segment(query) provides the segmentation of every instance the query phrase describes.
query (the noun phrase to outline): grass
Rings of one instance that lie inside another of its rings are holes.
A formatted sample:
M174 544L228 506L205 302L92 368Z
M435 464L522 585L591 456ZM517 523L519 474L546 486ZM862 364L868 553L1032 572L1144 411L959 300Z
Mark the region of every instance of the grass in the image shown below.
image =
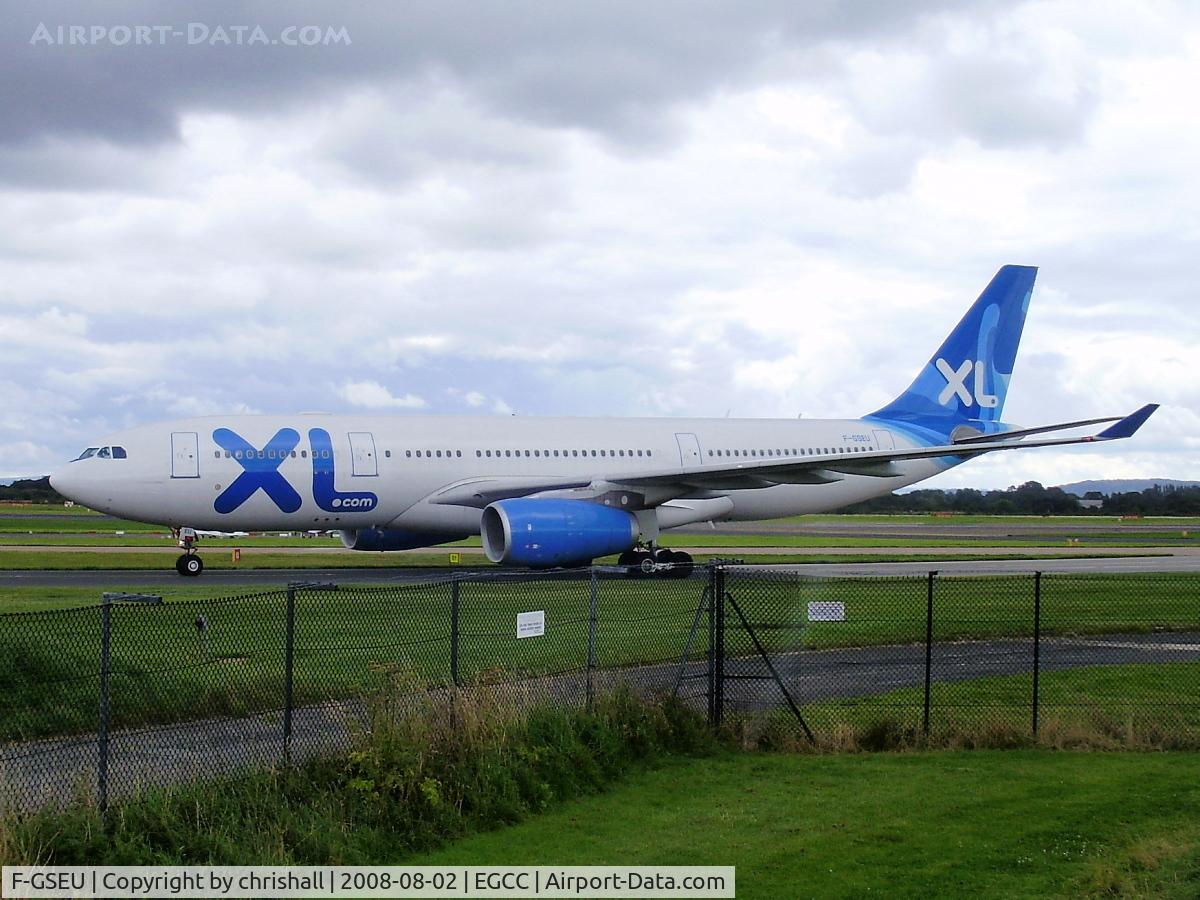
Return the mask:
M298 768L218 778L201 785L151 789L116 803L105 821L92 805L0 815L0 860L9 865L170 864L361 865L388 862L410 865L734 865L738 898L816 897L1195 897L1200 890L1200 753L1065 753L1045 750L811 754L737 752L710 732L697 714L671 701L648 701L620 689L599 699L595 713L508 705L486 690L427 697L402 711L381 695L372 706L372 725L348 752L303 762Z
M115 728L279 708L282 701L285 607L279 590L224 600L195 597L202 588L191 586L159 608L120 606L113 609L112 683ZM443 582L300 593L296 608L295 697L298 703L361 695L379 689L395 671L411 671L436 684L449 681L451 587ZM587 658L589 583L585 580L524 576L463 582L460 591L459 673L463 680L502 680L580 670ZM806 580L794 577L738 581L732 574L727 584L772 651L923 642L927 587L923 578ZM93 730L99 649L99 611L94 608L0 618L0 739L17 740ZM1146 575L1142 576L1048 576L1043 579L1042 633L1113 633L1200 628L1200 575ZM599 584L596 664L606 667L677 660L688 639L704 581L612 579ZM1006 576L999 578L946 578L936 581L936 641L1033 633L1033 579ZM534 641L515 638L515 619L520 611L545 610L547 633ZM806 622L807 603L840 599L847 609L845 622ZM707 628L702 621L693 649L693 659L707 651ZM48 589L38 603L62 602L59 589ZM732 622L731 648L743 641ZM203 635L196 630L199 615L208 623Z
M951 897L1154 896L1190 898L1200 893L1200 754L1120 754L976 751L865 755L732 754L701 761L681 760L631 777L605 795L572 801L523 824L462 839L444 848L404 860L414 865L736 865L738 898L821 897Z
M72 534L81 533L112 533L119 530L131 533L170 531L162 526L106 517L94 516L78 517L57 515L52 519L48 518L9 516L0 518L0 533L43 532Z
M389 861L468 831L511 824L567 798L599 791L629 771L668 754L710 754L718 745L701 717L677 703L648 701L620 689L598 698L594 712L541 707L523 710L483 690L426 699L399 712L381 696L372 708L371 730L360 734L350 752L307 761L298 768L215 779L203 785L149 790L112 807L106 822L90 805L0 816L0 856L5 864L359 864Z
M355 552L331 548L328 552L292 553L246 550L238 563L233 562L230 551L206 552L201 554L207 569L218 570L365 568L393 568L443 566L447 564L449 550L399 554ZM178 549L173 548L169 551L132 551L108 552L57 550L0 551L0 570L15 571L75 571L172 570ZM487 564L481 551L463 551L463 558L478 565Z
M1039 673L1039 734L1032 734L1032 674L988 677L956 682L936 681L931 686L930 736L922 735L924 686L909 687L877 694L809 704L800 710L823 748L842 749L848 746L887 749L918 746L972 746L980 741L1002 746L1042 745L1058 749L1076 748L1200 749L1200 662L1093 666ZM744 732L771 746L791 746L800 741L800 733L792 716L777 712L764 721L743 723Z

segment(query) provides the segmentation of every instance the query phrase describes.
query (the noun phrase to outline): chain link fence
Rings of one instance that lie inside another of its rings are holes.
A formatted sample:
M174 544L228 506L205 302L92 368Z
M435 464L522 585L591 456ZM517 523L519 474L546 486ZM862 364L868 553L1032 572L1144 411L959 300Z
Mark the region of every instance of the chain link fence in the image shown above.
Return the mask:
M1165 746L1200 744L1200 576L1002 576L817 578L769 567L713 565L679 577L631 577L623 570L469 574L367 587L309 584L235 597L163 603L134 595L111 595L97 608L0 615L0 801L24 810L49 803L106 802L145 786L182 783L249 767L278 765L345 749L370 725L376 703L402 709L436 692L484 687L517 704L549 703L583 708L621 681L647 693L673 692L706 713L713 726L782 730L801 740L822 740L843 731L886 727L914 736L1006 730L1025 733L1083 727L1150 734Z
M1200 577L1193 575L1029 575L862 577L817 578L759 567L728 567L718 574L726 607L713 615L724 623L724 670L715 717L759 715L767 725L811 737L891 728L894 736L944 738L1053 733L1067 739L1073 733L1148 740L1158 746L1194 746L1200 742Z

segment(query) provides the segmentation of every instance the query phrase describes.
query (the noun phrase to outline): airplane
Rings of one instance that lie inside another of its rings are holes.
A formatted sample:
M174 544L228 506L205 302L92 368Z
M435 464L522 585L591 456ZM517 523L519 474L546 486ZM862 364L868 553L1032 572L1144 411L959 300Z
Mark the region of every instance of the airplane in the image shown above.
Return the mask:
M692 557L660 545L662 533L686 524L773 518L833 510L919 482L985 453L1118 440L1131 437L1158 407L1151 403L1130 414L1033 427L1006 425L1001 416L1037 272L1035 267L1008 265L1002 267L906 390L889 404L856 420L773 419L430 417L319 414L204 416L138 427L106 437L52 474L51 485L64 497L122 518L170 526L180 539L179 574L198 576L204 567L195 545L197 531L338 531L346 548L361 551L395 551L433 546L480 534L487 559L498 564L539 568L578 566L612 554L633 572L687 574ZM1043 437L1054 432L1105 424L1106 429L1083 437Z

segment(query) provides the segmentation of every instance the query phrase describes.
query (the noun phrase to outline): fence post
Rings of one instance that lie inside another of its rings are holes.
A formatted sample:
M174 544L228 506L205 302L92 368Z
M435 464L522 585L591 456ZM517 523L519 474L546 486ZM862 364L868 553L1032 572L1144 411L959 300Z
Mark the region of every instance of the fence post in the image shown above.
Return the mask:
M99 702L97 788L99 809L102 815L106 812L108 804L109 714L109 693L111 642L111 599L106 596L102 599L101 612L101 636Z
M725 581L726 573L723 565L718 564L714 569L712 600L716 607L715 628L716 645L714 655L715 670L714 674L715 692L713 707L713 725L718 728L722 723L724 703L725 630Z
M934 583L937 571L929 571L927 578L927 605L925 653L924 690L923 721L923 732L927 737L930 732L931 686L931 673L932 651L934 604Z
M716 563L710 559L708 566L708 585L707 589L708 607L707 611L708 617L707 678L707 716L710 726L715 726L716 720L715 706L716 696L716 605L715 599L716 587Z
M452 683L456 687L460 686L459 663L460 600L460 579L454 578L451 584L451 624L450 647L450 666Z
M594 706L594 671L596 667L596 646L598 607L598 578L597 569L593 566L590 573L590 587L587 648L586 697L587 712L592 713Z
M293 722L294 688L294 638L296 585L288 585L286 599L285 662L284 704L283 745L284 766L290 766Z
M1035 572L1034 613L1034 651L1032 697L1032 733L1036 739L1039 728L1039 684L1040 662L1040 626L1041 586L1042 572Z

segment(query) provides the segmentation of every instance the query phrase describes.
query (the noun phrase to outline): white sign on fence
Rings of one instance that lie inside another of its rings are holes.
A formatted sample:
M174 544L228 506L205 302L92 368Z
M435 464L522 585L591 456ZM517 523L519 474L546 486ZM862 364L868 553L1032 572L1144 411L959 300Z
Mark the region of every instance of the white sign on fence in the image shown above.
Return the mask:
M543 636L545 632L545 614L543 610L518 613L516 618L517 634L517 639L532 637Z
M808 603L808 618L809 622L824 621L835 621L839 622L845 620L845 606L843 602L837 601L817 601Z

